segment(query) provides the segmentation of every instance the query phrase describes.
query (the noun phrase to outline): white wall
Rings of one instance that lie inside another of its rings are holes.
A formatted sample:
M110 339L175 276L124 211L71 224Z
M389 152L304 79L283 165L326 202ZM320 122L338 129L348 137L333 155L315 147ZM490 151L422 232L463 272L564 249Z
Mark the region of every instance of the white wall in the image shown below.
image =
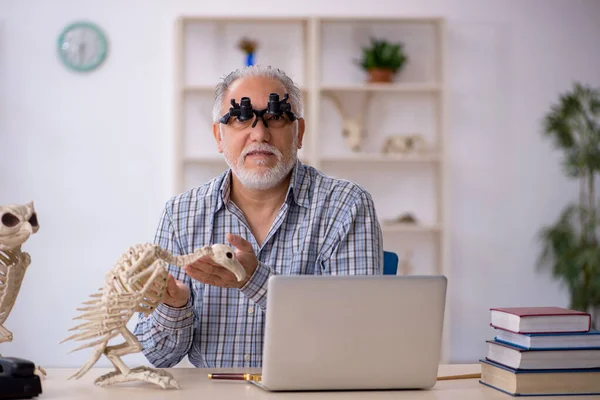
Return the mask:
M35 201L42 229L24 245L33 260L16 305L5 326L14 332L14 342L0 345L0 353L28 358L46 367L78 366L90 355L86 350L68 355L73 343L57 345L72 325L76 306L101 284L104 274L126 247L136 242L151 240L162 206L170 195L172 103L172 25L179 14L231 14L240 1L203 2L190 0L162 1L0 0L0 204ZM271 1L256 0L242 14L325 15L439 15L449 18L450 74L452 108L450 154L452 202L451 250L452 278L456 292L453 297L452 362L474 362L486 352L485 340L491 338L488 307L518 305L567 305L567 295L550 277L535 272L534 264L539 248L534 236L542 225L553 221L564 204L574 197L574 185L563 178L556 154L540 134L540 120L559 92L568 89L574 79L600 86L600 53L596 50L600 31L600 1L503 0L403 1L383 0L357 1L296 1L272 11ZM76 75L66 70L57 59L55 45L59 32L67 23L84 18L97 22L109 34L110 54L106 64L92 75ZM125 359L133 364L145 361L140 354ZM108 365L104 358L98 365Z

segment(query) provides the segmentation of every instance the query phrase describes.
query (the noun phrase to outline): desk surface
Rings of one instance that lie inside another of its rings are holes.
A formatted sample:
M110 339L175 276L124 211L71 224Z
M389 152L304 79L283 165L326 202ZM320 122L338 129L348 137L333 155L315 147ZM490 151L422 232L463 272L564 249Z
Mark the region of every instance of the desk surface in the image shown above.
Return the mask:
M417 399L424 400L433 399L437 400L454 399L468 400L483 399L499 399L506 400L512 397L480 384L478 379L467 379L438 381L432 390L409 390L357 392L346 391L340 392L267 392L247 382L241 381L210 381L206 375L211 372L229 372L236 371L253 372L257 370L225 369L221 370L188 368L178 368L168 369L179 383L180 389L163 389L152 384L134 382L114 385L106 387L98 387L93 383L94 379L110 370L95 367L79 380L66 380L76 369L47 369L47 376L42 383L43 394L35 399L42 400L79 400L83 399L90 400L102 399L117 400L192 399L196 400L245 399L276 399L280 398L301 400L308 399L314 400L327 399ZM472 365L440 365L439 375L447 375L477 373L481 372L479 364ZM582 400L581 396L569 397L563 396L560 400L573 399ZM535 397L539 399L556 399L556 397Z

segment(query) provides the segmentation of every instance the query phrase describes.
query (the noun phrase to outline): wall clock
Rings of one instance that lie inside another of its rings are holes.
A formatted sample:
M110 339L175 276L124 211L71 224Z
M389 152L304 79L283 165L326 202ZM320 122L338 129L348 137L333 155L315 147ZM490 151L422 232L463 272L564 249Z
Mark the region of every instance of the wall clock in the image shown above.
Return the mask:
M88 22L76 22L65 27L58 39L58 53L64 65L73 70L82 72L87 71L91 71L99 67L106 58L108 46L106 36L102 30L95 24Z

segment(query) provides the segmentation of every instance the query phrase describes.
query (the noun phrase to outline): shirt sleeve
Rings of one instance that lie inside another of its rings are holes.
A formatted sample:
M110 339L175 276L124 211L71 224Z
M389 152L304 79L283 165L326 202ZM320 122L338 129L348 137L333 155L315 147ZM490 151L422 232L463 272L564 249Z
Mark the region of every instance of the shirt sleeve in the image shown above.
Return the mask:
M323 274L338 275L379 275L383 273L383 244L382 233L372 198L368 192L361 191L359 196L349 202L349 206L344 208L341 217L342 222L332 236L334 238L324 245L323 254L327 254L321 260L321 269ZM259 260L257 268L252 276L240 290L248 298L259 306L262 310L266 310L267 292L268 279L277 272Z
M194 311L194 293L192 289L191 280L183 269L168 264L168 270L174 278L187 284L190 288L191 298L185 306L177 308L161 303L152 313L146 316L139 312L138 322L134 330L134 334L142 346L142 352L151 364L156 367L163 368L173 367L181 361L189 351L192 343L195 318ZM168 204L163 211L155 237L155 243L175 255L181 255L182 251L173 227L172 216Z
M275 271L264 263L259 261L256 269L253 274L243 287L240 290L247 298L259 306L264 311L266 310L267 294L268 280L270 276L275 275Z
M365 191L361 192L341 216L341 222L331 245L322 255L321 262L322 273L333 275L381 275L383 271L383 242L382 233L371 195Z

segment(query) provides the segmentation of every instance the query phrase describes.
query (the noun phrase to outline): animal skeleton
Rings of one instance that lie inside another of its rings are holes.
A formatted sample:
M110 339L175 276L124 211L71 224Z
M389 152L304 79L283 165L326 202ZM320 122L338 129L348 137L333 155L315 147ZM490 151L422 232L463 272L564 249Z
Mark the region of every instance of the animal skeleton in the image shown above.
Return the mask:
M127 367L120 357L127 354L140 352L143 348L136 337L125 326L134 313L141 312L148 316L160 303L166 289L168 276L167 263L181 267L191 264L206 256L231 271L239 282L246 277L245 269L238 261L232 248L226 245L218 244L203 247L189 254L176 256L154 244L140 244L131 247L123 253L115 265L106 275L104 287L91 296L91 300L84 302L88 307L77 308L85 313L73 319L82 319L87 321L70 329L83 331L61 341L97 339L72 350L72 352L94 346L94 352L86 364L70 378L80 378L94 365L103 353L117 369L94 380L96 385L101 386L138 380L153 383L165 389L169 386L179 388L178 384L169 372L144 366L131 369ZM108 342L119 334L125 339L124 343L109 346Z
M354 118L350 118L345 112L341 102L334 94L329 94L328 96L342 117L342 134L348 147L354 152L360 151L363 139L366 136L364 127L365 121L365 117L367 110L367 106L371 96L371 93L367 93L365 101L359 113Z
M30 254L21 251L21 245L33 234L38 232L39 226L33 202L22 205L13 204L0 207L0 343L13 341L13 333L3 326L15 304L27 269L31 262ZM45 371L37 366L35 370L45 376Z

